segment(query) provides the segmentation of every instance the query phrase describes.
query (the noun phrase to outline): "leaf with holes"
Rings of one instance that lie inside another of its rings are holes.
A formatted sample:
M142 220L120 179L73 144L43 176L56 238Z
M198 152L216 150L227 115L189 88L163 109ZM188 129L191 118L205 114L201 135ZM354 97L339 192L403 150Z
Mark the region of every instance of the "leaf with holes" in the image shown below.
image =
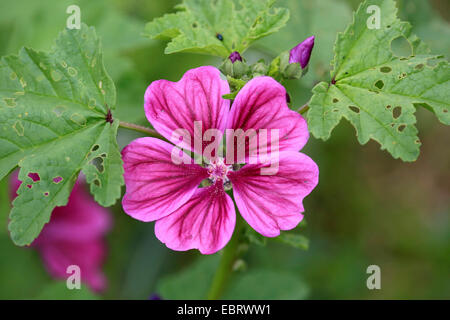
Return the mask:
M254 41L277 31L284 26L289 18L289 10L282 8L271 8L276 0L241 0L238 5L234 0L186 0L176 7L179 11L156 19L146 25L145 35L155 39L171 39L165 50L166 54L178 52L192 52L226 57L233 51L243 52Z
M79 173L83 171L97 202L105 206L112 205L120 195L123 178L122 162L116 140L118 121L112 118L112 112L115 108L116 96L114 84L104 69L100 43L94 29L83 25L80 30L65 30L57 37L55 48L51 53L39 52L25 48L20 51L18 56L4 56L0 62L0 138L2 146L0 150L0 180L18 164L20 168L19 179L23 182L20 187L11 212L9 229L14 242L19 245L30 244L38 235L55 207L65 205Z
M420 142L417 136L415 112L416 107L422 106L435 113L441 122L448 125L450 121L449 111L450 91L450 70L448 62L437 56L429 55L427 47L412 33L409 23L400 21L396 16L397 12L394 0L370 0L362 3L354 16L354 21L346 30L337 36L331 83L320 82L313 90L314 94L309 104L310 110L307 115L310 130L317 138L328 139L333 129L343 117L350 121L356 129L359 143L364 144L371 139L379 142L382 149L386 149L395 158L400 158L405 161L413 161L418 158ZM372 21L366 22L373 13L374 4L380 9L380 29L368 28ZM404 46L409 51L402 57Z

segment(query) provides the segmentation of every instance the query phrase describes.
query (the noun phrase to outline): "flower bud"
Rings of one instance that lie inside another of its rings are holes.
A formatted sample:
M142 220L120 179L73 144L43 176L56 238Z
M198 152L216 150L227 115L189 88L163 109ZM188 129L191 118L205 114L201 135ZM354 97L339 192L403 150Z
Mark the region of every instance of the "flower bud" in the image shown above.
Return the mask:
M249 69L248 65L243 62L236 60L233 64L233 72L232 76L236 78L240 78L246 74L248 74L247 73Z
M288 65L283 72L283 76L288 79L299 79L302 75L302 67L301 69L298 63L292 63Z
M249 70L249 66L245 63L239 53L235 51L235 52L231 53L229 57L223 62L219 69L224 74L231 77L238 79L246 75Z
M240 52L235 51L230 54L229 59L232 63L235 63L237 61L241 61L242 63L242 58L240 54L238 53Z
M228 59L226 59L219 68L220 70L223 74L232 76L233 63Z
M309 62L312 50L314 46L314 42L315 38L314 36L311 36L290 50L289 58L289 62L290 64L295 63L299 63L302 69L305 69Z
M257 76L266 75L268 71L268 67L263 61L259 61L253 65L251 70L254 77Z

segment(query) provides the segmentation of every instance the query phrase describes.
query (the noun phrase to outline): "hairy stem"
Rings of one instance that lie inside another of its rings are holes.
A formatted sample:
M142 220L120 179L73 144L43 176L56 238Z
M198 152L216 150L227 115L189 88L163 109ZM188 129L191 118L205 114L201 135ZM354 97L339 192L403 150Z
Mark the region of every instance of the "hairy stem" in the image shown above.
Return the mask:
M150 128L131 123L120 121L119 126L119 127L127 129L136 131L142 133L143 133L151 137L159 138L165 140L165 138L159 134L159 133L154 130Z
M236 220L235 234L230 241L222 251L223 254L218 268L214 276L213 281L208 294L207 299L210 300L216 300L220 298L223 293L232 272L233 265L236 260L238 256L239 237L240 237L242 222L238 216Z

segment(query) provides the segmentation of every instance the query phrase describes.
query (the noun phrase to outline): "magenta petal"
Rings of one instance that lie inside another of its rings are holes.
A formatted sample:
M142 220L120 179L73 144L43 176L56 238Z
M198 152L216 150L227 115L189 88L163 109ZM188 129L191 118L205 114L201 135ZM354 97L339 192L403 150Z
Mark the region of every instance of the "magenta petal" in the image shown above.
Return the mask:
M317 165L307 156L301 153L293 152L288 152L280 153L278 172L274 175L261 175L261 168L269 165L245 165L241 170L228 174L233 185L234 198L241 214L246 221L258 232L267 237L274 237L279 235L281 230L289 230L295 227L303 218L302 212L304 211L302 201L314 188L317 185L319 172Z
M124 164L124 175L126 187L126 193L122 201L124 211L134 218L143 221L153 221L161 218L173 212L190 199L201 181L208 177L207 170L198 165L192 164L192 159L185 154L176 153L176 160L181 164L175 164L170 154L175 146L155 138L146 137L137 139L124 148L122 152Z
M260 129L279 129L279 151L289 150L298 151L306 144L309 137L306 121L300 114L289 109L286 100L286 89L271 77L263 76L257 77L248 82L240 91L236 97L231 109L227 124L227 128L236 129L241 129L245 131L253 129L259 132ZM254 148L250 148L251 142L246 147L246 156L255 151ZM270 139L268 144L270 150Z
M200 139L200 132L202 137L206 130L211 129L216 129L222 132L225 128L226 121L229 111L230 101L222 98L222 95L230 93L227 81L221 79L219 70L210 66L205 66L190 70L185 73L180 81L176 82L172 82L165 80L154 81L147 89L145 95L145 111L147 118L157 131L170 141L177 144L181 141L172 137L173 132L178 129L183 129L187 130L192 138L192 144L180 144L185 148L193 149L193 140L196 138ZM202 129L198 130L198 134L194 135L194 121L201 121ZM202 150L195 150L200 154Z
M179 209L168 216L157 221L155 225L155 233L158 239L164 243L172 250L183 251L191 249L199 249L202 254L211 254L220 250L227 244L231 237L235 226L235 211L233 201L225 192L221 185L214 185L209 187L197 189L193 197Z

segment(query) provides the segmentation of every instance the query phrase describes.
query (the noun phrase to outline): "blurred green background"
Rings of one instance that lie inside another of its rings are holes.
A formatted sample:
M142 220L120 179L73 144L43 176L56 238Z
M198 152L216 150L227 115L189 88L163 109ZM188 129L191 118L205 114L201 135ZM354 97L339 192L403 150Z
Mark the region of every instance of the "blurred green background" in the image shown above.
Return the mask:
M246 272L236 271L224 298L317 299L411 299L450 299L450 128L442 126L429 111L418 109L417 114L420 139L423 143L419 159L414 163L404 163L393 159L373 141L362 147L357 142L350 124L343 121L326 142L311 138L304 151L316 161L320 169L320 184L305 201L307 225L300 231L310 239L310 248L306 252L271 241L264 247L252 244L245 258ZM98 0L94 1L58 0L0 0L0 56L17 53L22 45L48 51L59 31L65 27L67 6L74 3L80 5L82 21L95 27L103 42L106 68L116 83L118 95L118 119L147 125L143 110L143 93L152 81L162 78L177 81L187 69L207 64L219 65L220 60L206 56L186 54L163 55L165 43L147 39L141 36L145 23L172 10L177 0ZM64 298L85 298L146 299L155 292L166 298L201 298L207 289L219 255L204 257L195 252L172 252L154 238L153 223L141 223L124 214L119 203L111 209L115 226L108 236L108 255L104 269L109 282L108 290L99 297L86 290L75 292L65 289L64 282L57 282L49 277L37 252L32 249L16 247L9 238L7 227L9 207L6 179L0 183L0 299ZM260 41L244 55L250 63L262 57L268 59L278 54L280 50L289 49L308 36L317 35L308 76L286 86L297 108L308 101L312 87L317 81L329 78L329 64L336 33L345 29L360 1L356 0L282 0L277 5L289 7L292 15L288 25L279 32ZM450 2L446 0L397 0L400 17L411 22L416 33L429 45L434 53L450 56ZM366 286L366 268L373 264L381 266L382 290L368 290ZM121 129L118 140L121 148L139 135Z

